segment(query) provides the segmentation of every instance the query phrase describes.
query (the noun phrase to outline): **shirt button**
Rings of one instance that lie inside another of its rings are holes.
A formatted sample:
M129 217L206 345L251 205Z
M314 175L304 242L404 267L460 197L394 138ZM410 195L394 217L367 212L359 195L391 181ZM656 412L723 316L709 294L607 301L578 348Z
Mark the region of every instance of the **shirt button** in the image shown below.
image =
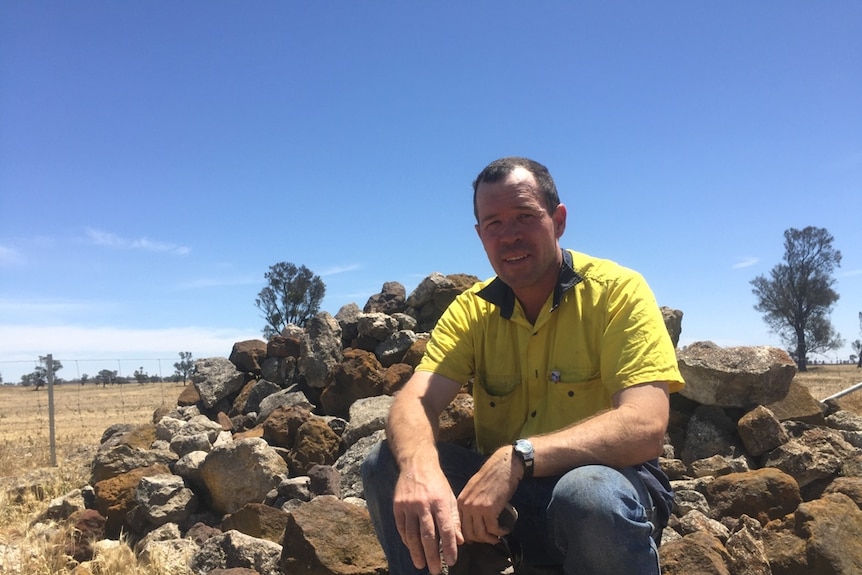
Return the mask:
M493 407L492 408L496 406L495 402L491 401L489 405L491 406L489 407Z
M535 418L537 414L536 410L531 413L531 417Z
M573 397L575 395L574 391L569 391L568 394L569 397Z

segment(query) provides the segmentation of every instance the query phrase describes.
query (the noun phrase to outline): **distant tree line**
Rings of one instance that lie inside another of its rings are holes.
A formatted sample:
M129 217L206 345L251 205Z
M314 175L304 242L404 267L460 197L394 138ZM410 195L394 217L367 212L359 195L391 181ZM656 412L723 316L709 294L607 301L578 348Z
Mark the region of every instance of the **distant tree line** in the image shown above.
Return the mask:
M52 370L54 374L54 384L61 384L76 383L83 386L89 383L100 384L104 387L110 385L136 383L140 385L162 382L181 382L185 385L194 372L194 360L191 352L179 352L180 360L174 363L175 372L170 376L164 377L148 374L142 366L135 370L132 376L119 376L117 370L103 369L93 376L85 373L76 379L66 380L57 376L57 372L63 368L62 362L52 359ZM47 356L39 356L39 363L33 372L22 375L19 385L26 387L33 387L35 391L47 385L48 381ZM0 376L0 384L4 383Z

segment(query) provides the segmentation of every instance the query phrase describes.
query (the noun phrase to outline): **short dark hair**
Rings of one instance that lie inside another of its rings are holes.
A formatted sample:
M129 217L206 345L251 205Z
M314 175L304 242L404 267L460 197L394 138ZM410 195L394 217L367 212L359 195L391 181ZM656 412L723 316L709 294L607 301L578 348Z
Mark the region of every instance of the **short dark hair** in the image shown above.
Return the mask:
M481 171L473 183L473 198L474 214L478 223L477 189L481 183L494 183L503 180L518 167L522 167L528 170L534 177L544 201L549 214L553 214L561 202L553 179L547 167L536 161L522 157L504 157L492 162Z

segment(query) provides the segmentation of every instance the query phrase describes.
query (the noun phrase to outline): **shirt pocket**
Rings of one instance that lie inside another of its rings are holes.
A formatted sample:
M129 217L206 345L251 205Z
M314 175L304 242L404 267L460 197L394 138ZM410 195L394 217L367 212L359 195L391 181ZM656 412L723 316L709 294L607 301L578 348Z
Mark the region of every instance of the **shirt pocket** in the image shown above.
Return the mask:
M479 386L490 396L503 398L510 395L518 386L521 381L520 375L489 374L477 379Z
M474 386L474 416L477 444L480 452L487 453L500 446L512 442L518 435L525 419L520 376L493 375L476 379Z
M547 406L549 431L567 426L580 421L612 407L611 399L599 373L587 371L562 371L556 379L552 372L548 393L548 401Z

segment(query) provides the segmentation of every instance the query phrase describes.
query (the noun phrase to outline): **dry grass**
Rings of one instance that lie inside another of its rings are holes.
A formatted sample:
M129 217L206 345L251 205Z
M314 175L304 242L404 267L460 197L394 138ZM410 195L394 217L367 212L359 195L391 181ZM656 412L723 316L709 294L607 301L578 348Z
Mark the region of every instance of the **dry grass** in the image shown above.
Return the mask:
M31 525L33 518L43 511L50 500L85 485L89 479L89 467L103 432L110 426L117 423L140 424L151 422L154 410L163 405L173 406L182 389L182 384L159 383L146 385L128 384L111 386L67 384L55 386L53 394L56 466L52 466L48 391L0 385L0 573L24 575L49 575L65 573L74 565L53 542L60 534L61 528L55 525ZM159 575L158 567L140 567L125 545L114 549L102 549L86 571L98 575Z
M806 386L816 399L821 400L856 384L862 381L862 369L857 368L855 364L845 364L841 365L818 365L810 366L806 372L796 373L795 380ZM841 408L862 415L862 388L849 394L837 400Z
M123 423L139 424L152 421L153 412L161 405L174 406L183 386L175 383L129 384L108 386L67 384L54 387L54 418L57 459L58 463L82 446L97 445L103 432L112 424ZM49 402L47 390L0 385L0 477L16 476L27 470L51 464Z
M143 424L152 421L153 412L162 405L173 406L183 386L172 382L144 385L130 384L110 386L63 384L54 388L55 433L57 466L51 466L47 391L0 385L0 572L22 575L50 575L69 572L70 563L51 542L58 527L30 526L32 519L43 510L51 499L86 484L93 455L104 430L115 423ZM808 388L817 399L821 399L862 381L862 370L853 365L825 366L810 366L808 372L797 374L796 379ZM121 546L120 550L105 549L89 569L95 575L167 575L156 566L142 567ZM862 389L837 401L843 408L862 414ZM15 556L20 567L10 569L9 556ZM13 489L18 483L37 487L25 490Z

